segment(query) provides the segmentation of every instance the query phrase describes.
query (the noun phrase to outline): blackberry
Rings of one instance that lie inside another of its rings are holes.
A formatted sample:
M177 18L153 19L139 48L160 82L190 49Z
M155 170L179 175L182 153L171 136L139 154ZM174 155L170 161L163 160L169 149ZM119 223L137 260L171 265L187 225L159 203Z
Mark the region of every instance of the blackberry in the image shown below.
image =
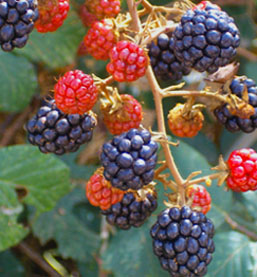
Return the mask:
M1 48L5 51L11 51L14 47L23 48L27 42L29 33L33 30L34 26L34 22L38 19L37 1L29 0L2 0L0 4L0 42Z
M157 153L158 144L151 139L151 134L146 130L131 129L127 132L113 138L113 140L104 144L102 148L101 158L101 162L104 168L104 175L107 180L111 182L112 186L124 190L132 189L137 190L150 183L154 177L154 170L157 160Z
M156 76L160 78L165 81L165 80L169 80L176 81L182 79L183 75L187 75L190 73L191 69L185 66L183 62L182 63L178 60L174 54L174 39L171 33L167 34L163 34L159 35L157 39L157 43L153 42L148 46L149 51L148 54L150 58L152 68Z
M224 125L227 130L231 132L242 131L246 133L253 132L257 127L257 87L255 82L251 79L247 79L243 80L241 77L236 77L231 81L230 87L231 93L236 95L240 98L242 98L242 94L246 86L247 90L249 99L249 104L254 107L255 111L254 115L253 115L248 119L244 119L237 116L232 115L229 111L226 104L219 107L214 110L214 114L219 122Z
M109 224L114 225L120 228L125 230L131 227L140 227L151 214L157 207L157 198L156 193L153 189L147 193L143 199L131 192L124 194L122 201L117 203L113 205L107 210L102 210L102 214L106 216L106 219Z
M207 5L205 9L196 8L195 10L189 10L182 16L181 21L173 33L174 37L174 52L177 58L187 66L201 72L206 71L213 74L220 67L229 64L230 62L236 54L236 49L240 43L240 36L239 31L234 22L233 18L228 16L226 12L220 10L218 6L212 5Z
M90 141L92 137L93 129L96 124L96 120L93 116L86 113L82 115L77 114L73 114L67 115L62 112L57 108L54 100L51 100L45 105L40 108L35 116L27 123L26 128L28 132L28 139L31 144L38 146L40 151L44 153L54 153L58 155L61 155L68 152L73 152L77 151L81 144Z
M204 276L207 272L207 266L212 260L212 254L215 249L214 243L212 239L214 235L214 226L210 219L206 218L203 213L192 211L190 207L185 206L180 209L175 207L166 209L159 215L156 223L152 227L150 233L153 239L153 250L155 255L159 258L162 268L168 271L173 276L179 277L183 276L187 277Z

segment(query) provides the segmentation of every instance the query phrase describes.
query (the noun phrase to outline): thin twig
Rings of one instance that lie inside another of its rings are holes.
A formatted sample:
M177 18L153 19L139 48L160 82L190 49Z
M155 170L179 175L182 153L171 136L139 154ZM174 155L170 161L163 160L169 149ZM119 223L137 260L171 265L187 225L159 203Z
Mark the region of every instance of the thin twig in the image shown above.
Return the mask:
M154 98L158 125L158 131L161 133L166 134L166 130L164 116L162 101L161 92L162 91L156 79L152 70L151 66L149 64L146 74L150 87L151 87ZM169 145L165 142L161 142L162 147L165 155L167 165L173 176L175 181L178 186L178 193L180 196L180 205L185 205L185 192L184 181L179 172L172 155L170 149ZM139 17L137 13L137 8L134 0L127 0L129 10L132 20L133 27L136 32L141 32L142 28L141 23Z
M0 147L2 147L8 145L14 136L14 135L19 129L23 124L25 120L30 113L31 111L31 107L29 106L24 110L4 133L2 138L0 142Z
M256 62L257 60L257 55L253 53L245 48L240 47L237 49L237 53L243 57L251 61Z
M60 277L61 275L52 268L47 262L26 243L24 242L20 242L15 248L27 256L42 269L52 277Z
M188 186L201 183L205 182L207 180L211 180L218 179L220 177L221 173L220 172L216 172L218 173L215 173L205 176L190 180L191 181L188 181L186 185Z
M250 238L255 241L257 241L257 234L253 232L248 230L247 228L243 226L238 224L238 223L228 216L228 214L225 214L225 220L231 227L233 229L237 230L242 233L246 235Z

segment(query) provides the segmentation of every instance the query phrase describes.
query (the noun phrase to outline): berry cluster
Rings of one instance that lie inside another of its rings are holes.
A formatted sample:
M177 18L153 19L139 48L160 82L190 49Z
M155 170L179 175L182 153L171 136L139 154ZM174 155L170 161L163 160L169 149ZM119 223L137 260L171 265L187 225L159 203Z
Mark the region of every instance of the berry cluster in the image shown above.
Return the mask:
M202 212L203 214L207 214L211 208L211 197L206 188L200 185L192 185L188 187L186 192L187 198L191 200L192 202L191 207L193 210L196 209L198 211Z
M96 124L96 120L93 115L85 114L81 115L77 114L67 115L65 114L57 108L54 100L50 100L47 105L41 107L38 111L36 115L27 123L26 128L28 132L28 139L31 144L38 146L40 151L44 153L54 153L58 155L61 155L68 152L73 152L77 151L80 146L84 143L90 141L92 138L92 131Z
M106 216L107 222L112 225L114 225L122 229L128 229L133 226L134 227L140 227L151 214L157 207L157 197L155 191L150 190L143 198L137 195L137 193L129 192L126 193L123 198L122 201L116 204L112 205L110 209L103 211L102 210L102 214Z
M85 4L81 5L79 12L79 15L82 22L85 27L91 27L92 24L96 21L97 21L97 17L93 14L89 12Z
M218 6L214 5L196 6L194 10L188 10L182 17L180 23L174 32L174 50L176 57L188 67L196 70L202 72L206 71L213 74L220 67L228 64L236 54L236 49L239 45L240 41L240 37L238 29L234 23L233 18L229 17L226 12L220 10Z
M37 2L32 0L18 0L20 1L12 0L2 0L0 4L0 42L1 48L5 51L12 51L14 47L21 48L26 45L29 35L33 30L35 21L38 19L38 15Z
M94 206L99 206L102 210L106 210L108 209L113 205L121 201L123 197L124 193L124 192L118 189L111 187L110 183L106 180L102 174L103 169L98 169L91 177L88 182L86 186L86 195L90 203Z
M121 82L132 82L145 75L146 70L149 62L148 57L143 48L140 47L135 43L123 40L117 43L112 49L110 53L110 57L111 61L106 67L107 71L111 74L116 81Z
M94 22L88 32L84 38L84 43L87 49L88 53L98 60L106 60L109 58L109 54L110 50L114 47L117 41L112 20L106 19L103 20Z
M176 207L164 210L158 217L157 221L151 229L151 235L153 239L153 248L154 254L158 256L163 269L168 271L173 277L188 276L204 276L207 272L207 267L212 259L212 254L215 250L214 243L212 239L214 235L214 226L210 219L206 218L204 214L202 213L192 211L189 207L185 206L180 209Z
M201 129L202 129L204 117L201 111L199 110L194 110L189 112L188 114L184 112L184 105L180 103L177 103L175 107L169 111L168 118L168 124L171 131L174 135L181 137L192 137L196 136Z
M242 131L246 133L252 132L256 129L257 125L257 87L255 82L251 79L244 79L237 77L231 81L230 87L231 93L241 98L242 98L244 90L247 90L249 100L249 104L255 109L255 114L249 118L241 118L237 116L231 114L228 108L228 104L225 104L215 109L214 113L219 122L225 126L227 130L231 132Z
M144 130L131 129L131 130L119 136L115 136L111 141L104 144L102 148L101 158L101 162L104 168L104 175L107 180L110 181L113 186L122 190L126 190L130 189L137 190L150 183L154 177L154 170L157 160L157 154L158 144L151 139L151 135L148 131Z
M52 32L56 31L63 23L67 16L69 9L69 0L46 0L46 5L42 6L39 6L39 18L35 25L37 31L41 33Z
M152 68L153 68L155 75L163 80L169 80L176 81L182 79L183 75L188 75L192 70L183 63L179 61L174 54L174 39L171 34L165 34L163 33L157 37L157 42L152 42L148 47L149 50L148 54L150 58Z
M67 114L83 114L88 111L92 109L95 104L97 100L98 92L97 88L94 83L93 78L89 75L85 74L79 70L71 71L65 73L65 75L60 78L56 84L54 88L54 95L57 107L62 111Z
M226 181L229 188L237 192L245 192L250 190L254 191L257 190L257 153L252 149L244 148L242 149L233 151L230 155L227 163L229 170L229 175Z
M112 112L111 111L112 107L103 103L101 106L101 110L103 114L104 118L103 119L106 126L111 134L115 135L119 135L123 133L128 131L133 128L138 128L142 120L143 115L142 112L142 107L138 101L132 96L127 94L121 94L120 97L120 107Z

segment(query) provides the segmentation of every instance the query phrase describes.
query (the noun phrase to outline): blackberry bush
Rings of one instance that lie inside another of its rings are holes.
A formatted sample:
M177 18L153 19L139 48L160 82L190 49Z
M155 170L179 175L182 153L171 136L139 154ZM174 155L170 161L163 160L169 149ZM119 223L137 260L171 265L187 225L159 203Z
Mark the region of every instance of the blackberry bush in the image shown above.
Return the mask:
M150 190L146 192L144 197L142 198L138 195L132 192L126 192L123 197L121 201L113 205L107 210L102 210L102 214L106 216L106 219L109 224L114 225L120 228L125 230L131 227L140 227L151 214L151 213L155 211L157 207L157 200L156 193L154 190Z
M17 1L13 0L3 0L0 4L0 42L2 50L7 51L12 51L15 47L20 48L24 47L26 44L30 34L34 28L34 24L38 17L37 1L31 0L21 0Z
M257 89L256 82L251 79L247 78L243 78L235 77L231 82L230 87L231 93L241 98L242 98L244 90L247 90L249 100L248 101L250 105L254 108L255 112L250 118L242 118L238 116L231 114L228 108L228 104L223 104L222 106L218 107L214 110L214 114L219 122L224 125L227 130L231 132L242 131L246 133L251 133L256 129L257 125Z
M112 141L105 143L102 148L101 159L102 166L104 167L104 175L106 179L110 181L113 186L122 190L134 189L135 190L139 189L148 184L154 179L154 170L157 160L157 152L158 146L156 142L151 139L151 134L145 130L131 129L131 130L118 136L115 136Z
M240 36L239 31L234 22L233 18L228 16L226 12L222 11L216 6L206 6L205 8L197 7L193 10L188 10L182 17L180 23L174 32L175 56L188 67L196 70L202 72L206 71L213 74L218 68L229 64L236 54L236 49L239 45L240 41Z
M174 39L172 34L165 34L163 33L157 37L157 42L152 42L148 47L149 51L148 54L150 58L152 68L153 68L155 75L163 80L169 80L176 81L182 79L184 75L188 75L190 73L191 69L184 64L185 63L179 61L174 54Z
M96 120L93 114L85 114L81 115L77 114L66 115L57 108L54 100L50 100L47 105L41 107L38 111L36 115L27 123L26 127L28 134L28 141L32 144L38 146L40 151L44 153L53 153L60 155L64 154L68 152L73 152L77 151L82 144L91 140L93 133L93 129L96 124Z
M168 271L173 276L204 276L207 272L207 267L212 259L212 254L215 249L214 243L212 239L214 235L214 227L212 221L204 216L204 214L197 212L193 212L189 207L185 206L180 209L176 207L164 210L158 217L157 221L151 229L151 235L153 239L153 250L155 255L158 256L161 265L163 269Z

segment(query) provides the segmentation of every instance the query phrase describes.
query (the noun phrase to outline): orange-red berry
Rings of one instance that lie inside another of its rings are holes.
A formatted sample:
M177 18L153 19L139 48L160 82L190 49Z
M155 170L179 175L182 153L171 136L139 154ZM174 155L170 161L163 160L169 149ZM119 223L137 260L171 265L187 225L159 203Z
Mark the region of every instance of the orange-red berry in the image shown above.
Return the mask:
M72 71L66 72L64 76L60 77L54 88L54 95L57 107L62 111L67 114L83 114L88 111L92 109L97 100L98 92L96 85L94 83L93 78L89 75L85 74L79 70Z
M39 5L39 19L36 21L35 26L38 32L43 33L56 31L63 23L67 16L69 9L69 0L47 0L45 5Z
M245 192L250 190L253 191L257 190L257 153L252 149L248 148L244 148L239 150L236 150L231 153L227 162L229 170L229 175L226 181L228 187L234 191L239 192Z
M186 192L187 198L191 200L192 202L191 206L193 210L194 208L201 212L205 214L211 209L211 197L209 193L204 186L200 185L192 185L188 187Z
M111 17L115 17L119 14L120 10L120 0L86 0L86 2L85 4L88 10L91 14L93 14L100 20L107 17L109 18Z
M124 191L122 191L116 188L112 187L110 183L106 180L102 174L102 169L98 169L91 177L86 185L86 195L90 203L94 206L99 206L102 210L106 210L108 209L113 205L121 201L123 197L124 193Z
M113 112L111 112L110 107L102 105L101 106L101 110L103 114L104 122L110 133L114 135L119 135L133 128L138 128L141 122L143 117L141 104L132 96L131 95L123 94L124 95L120 95L120 107L116 110Z
M143 48L142 48L135 43L123 40L118 42L112 49L110 53L110 57L111 61L107 66L107 70L113 77L116 81L121 82L131 82L136 80L145 75L146 70L149 63L149 59Z
M169 111L168 120L168 124L170 129L173 134L179 137L186 137L190 138L196 136L201 129L203 125L204 116L200 110L192 110L194 111L188 113L184 113L184 105L180 103L178 103L174 108Z
M104 20L94 22L88 32L84 38L84 42L87 49L88 53L98 60L106 60L109 58L109 54L110 50L114 47L117 41L117 37L116 37L112 20L108 19L104 19Z
M98 20L96 16L88 11L88 10L85 4L84 4L82 5L81 5L79 10L79 14L81 21L85 27L90 27L94 22Z

